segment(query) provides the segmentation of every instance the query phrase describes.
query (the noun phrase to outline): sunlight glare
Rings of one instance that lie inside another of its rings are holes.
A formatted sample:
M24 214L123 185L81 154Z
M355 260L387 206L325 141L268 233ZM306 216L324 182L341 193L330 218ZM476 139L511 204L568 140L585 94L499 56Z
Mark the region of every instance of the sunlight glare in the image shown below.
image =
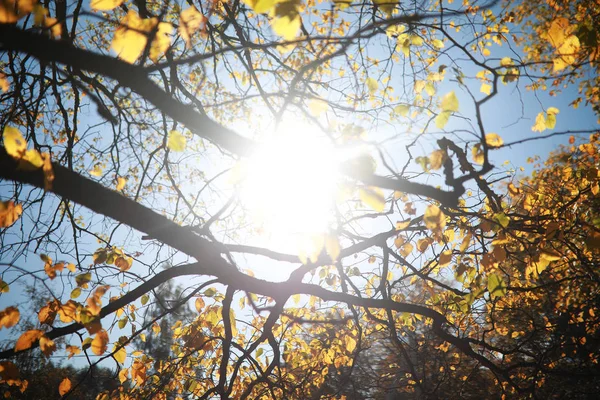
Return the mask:
M326 136L318 136L313 127L294 121L286 124L251 157L245 167L245 179L241 191L241 199L244 206L262 227L266 235L280 239L297 235L306 237L326 233L335 221L334 212L334 203L339 182L338 166L341 161L340 156Z

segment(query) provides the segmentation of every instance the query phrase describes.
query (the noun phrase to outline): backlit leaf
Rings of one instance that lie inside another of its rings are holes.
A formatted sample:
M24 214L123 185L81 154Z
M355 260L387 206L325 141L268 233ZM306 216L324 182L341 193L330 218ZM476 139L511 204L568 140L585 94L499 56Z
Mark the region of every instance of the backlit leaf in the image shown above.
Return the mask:
M10 306L0 312L0 329L5 328L9 328L15 325L19 322L20 318L20 313L18 309L14 306Z
M492 298L501 297L507 294L507 290L506 285L500 276L496 274L490 274L488 277L487 288Z
M485 160L484 155L483 148L480 143L478 143L473 146L472 151L472 157L474 162L478 164L483 164Z
M362 202L370 207L374 210L378 212L383 212L385 208L385 198L383 192L380 188L374 187L359 188L359 197Z
M488 95L491 93L492 87L491 85L486 83L482 83L481 87L480 88L480 92L481 92Z
M31 347L44 333L43 331L39 330L28 330L21 335L17 341L15 347L15 352L25 350Z
M121 5L124 1L125 0L91 0L90 4L91 8L97 10L108 11L113 9Z
M118 191L121 191L125 186L127 182L127 179L122 177L118 177L117 180L116 188L114 188Z
M121 347L120 349L115 352L114 351L117 347L117 345L115 343L113 350L114 354L113 355L113 356L119 363L124 364L127 356L127 353L125 347Z
M504 143L503 139L497 134L495 133L489 133L485 135L486 144L491 148L494 148L501 147Z
M206 18L198 11L196 7L192 5L192 6L181 12L179 20L179 33L184 40L187 48L191 48L191 37L194 33L200 29L202 25L206 22Z
M451 114L451 112L447 111L443 111L437 115L434 121L435 124L438 129L443 129L447 123Z
M294 40L300 28L301 24L301 20L300 15L296 12L290 12L289 14L275 17L271 22L271 26L273 30L277 35L282 36L284 40Z
M186 146L186 137L177 131L173 130L170 131L168 136L167 147L172 151L177 152L181 152L185 150Z
M445 151L440 149L439 149L432 152L429 157L429 165L431 170L438 170L442 168L443 164L445 161L447 156Z
M338 237L335 235L326 235L325 242L325 248L327 253L331 258L334 262L337 260L340 254L341 248Z
M58 387L59 393L62 397L63 396L71 390L72 384L69 378L64 378L59 385L59 389Z
M16 204L12 201L5 201L7 202L0 201L0 228L4 228L9 227L19 218L23 211L21 204Z
M378 84L376 80L374 78L370 77L366 79L365 83L371 95L375 93L376 92L378 88Z
M446 217L440 208L434 205L428 205L425 211L423 219L427 228L433 231L436 230L440 230L444 228L446 224Z
M93 353L99 356L105 353L107 349L107 346L109 339L108 333L104 330L100 330L96 335L92 341L91 345L91 349Z
M56 352L56 345L54 341L48 338L44 335L39 339L39 345L42 352L46 357L48 357L53 354L55 350Z
M454 91L452 91L443 96L441 102L441 107L442 111L455 112L459 111L459 104L458 99Z
M3 135L3 142L7 153L14 158L18 159L22 158L25 154L27 149L27 144L24 138L20 132L17 128L7 126L4 130Z

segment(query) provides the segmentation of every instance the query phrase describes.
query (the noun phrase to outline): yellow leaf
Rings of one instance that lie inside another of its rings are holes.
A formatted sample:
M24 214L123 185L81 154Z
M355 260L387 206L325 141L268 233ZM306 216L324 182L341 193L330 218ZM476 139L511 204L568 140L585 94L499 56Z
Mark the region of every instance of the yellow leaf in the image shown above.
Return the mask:
M378 88L378 84L376 80L374 78L370 77L366 79L365 83L368 89L370 94L372 95L376 92Z
M574 63L578 54L580 47L580 42L577 36L571 35L565 39L564 43L555 51L559 56L554 61L554 66L553 71L556 72L561 70Z
M540 112L536 117L535 125L532 127L532 131L536 131L541 132L545 130L546 128L546 120L545 116L543 112Z
M179 33L186 43L186 47L189 48L191 47L191 35L200 29L202 25L206 22L206 17L199 12L196 7L192 5L191 7L181 12L179 20Z
M558 17L552 22L546 36L548 41L556 48L559 48L564 42L568 34L569 30L570 24L568 19L563 17Z
M109 339L108 333L103 329L97 333L91 344L91 349L93 353L99 356L105 353L107 349L107 346Z
M301 19L299 14L295 13L290 13L289 15L285 15L281 17L277 17L272 20L271 25L272 29L276 34L282 36L286 40L293 40L301 26Z
M501 66L506 67L513 65L513 62L511 58L509 57L505 57L501 59L500 64Z
M125 0L91 0L91 1L90 5L92 9L97 10L108 11L113 9L121 5L124 1Z
M5 328L3 327L9 328L15 325L19 322L20 318L20 312L15 306L11 306L0 312L0 329Z
M414 246L410 243L405 243L399 252L403 257L406 257L411 254L414 249Z
M0 73L0 88L3 92L7 93L10 89L10 84L5 73L1 72Z
M438 170L442 167L444 162L446 159L446 152L443 150L439 149L432 152L429 157L430 167L431 170Z
M256 13L260 14L265 13L269 11L278 3L282 1L283 0L243 0L245 3L252 7L252 8Z
M566 61L561 57L556 57L558 58L553 59L553 72L559 72L566 68L568 65Z
M66 347L66 351L70 352L69 353L68 357L69 359L75 355L79 354L81 351L81 350L78 346L68 345Z
M353 337L349 336L345 336L344 340L346 345L346 350L350 353L352 353L356 347L357 343L357 342Z
M0 0L0 23L15 23L21 18L32 12L35 4L38 0Z
M485 160L484 159L484 154L483 149L481 145L481 143L478 143L472 147L472 157L475 163L479 164L483 164Z
M185 150L186 146L186 137L177 131L173 130L169 134L167 143L167 147L172 151L177 152L181 152Z
M437 115L434 121L437 128L439 129L443 129L447 123L452 112L448 111L443 111Z
M149 54L151 61L157 62L160 57L166 52L169 47L171 43L170 35L174 27L169 23L161 22L158 24L158 28L152 41ZM156 24L155 18L152 18L153 22L151 23Z
M129 374L129 370L128 368L124 368L119 372L118 377L121 384L123 384L128 378Z
M486 144L491 148L496 148L500 147L504 144L503 140L498 134L494 133L490 133L485 135Z
M71 390L72 384L69 378L64 378L61 382L58 389L61 396L63 396Z
M3 135L3 142L7 153L11 156L16 159L21 159L25 155L27 147L27 143L17 128L7 126L4 130Z
M444 48L444 42L442 40L438 39L434 39L431 43L433 47L437 48L435 49L440 49Z
M400 236L397 236L395 240L394 239L394 244L396 248L400 249L405 242L405 241L404 237Z
M325 101L318 99L312 99L308 104L309 112L314 116L319 116L328 109L328 105Z
M111 46L112 49L117 53L118 57L127 62L134 63L142 54L147 44L148 36L156 26L158 22L157 18L141 19L135 11L130 9L126 16L121 19L119 27L116 29Z
M327 253L331 258L334 261L338 260L338 258L340 254L341 248L338 237L334 235L326 235L325 242L325 248Z
M116 189L117 191L121 191L125 186L127 182L127 179L122 177L118 177L117 180Z
M378 212L383 212L385 208L385 198L383 192L380 188L374 187L368 187L364 188L359 188L359 194L360 200L365 204L369 206L374 210Z
M427 228L431 230L439 230L444 228L446 224L446 215L442 212L440 208L434 205L428 205L425 211L424 216L424 221Z
M197 297L195 301L195 306L198 313L201 313L205 305L205 304L204 300L200 297Z
M393 110L395 114L402 116L407 116L410 110L410 106L406 105L397 105Z
M411 35L410 38L411 45L418 46L422 46L424 42L424 41L420 36L416 35Z
M25 170L34 170L40 168L45 164L40 154L36 149L30 149L26 151L24 156L20 159L19 164L19 168Z
M379 9L388 15L391 15L396 5L399 1L400 0L373 0L373 3L379 7Z
M427 82L424 89L429 96L431 96L435 95L436 91L434 84L431 82Z
M549 107L546 112L547 115L546 118L545 124L547 129L554 129L556 124L556 114L558 114L560 110L555 107Z
M485 94L490 95L492 88L492 86L486 83L482 83L481 87L480 88L480 92L484 93Z
M101 164L95 164L93 169L89 171L89 174L93 176L98 177L102 176L103 171L101 166L99 165Z
M407 228L411 223L413 221L410 219L408 219L404 221L398 221L396 224L395 229L398 230L403 230Z
M459 111L459 102L457 96L456 96L454 91L448 93L442 97L441 106L442 111L455 112Z
M40 330L28 330L21 335L17 341L15 347L15 352L25 350L31 347L39 338L43 336L44 332Z
M118 351L114 352L116 350L117 346L115 343L113 350L114 353L113 356L118 363L124 364L126 359L127 353L125 348L123 347L121 347Z
M4 228L9 227L17 220L22 213L23 209L21 204L16 204L12 201L5 201L7 202L0 201L0 228Z

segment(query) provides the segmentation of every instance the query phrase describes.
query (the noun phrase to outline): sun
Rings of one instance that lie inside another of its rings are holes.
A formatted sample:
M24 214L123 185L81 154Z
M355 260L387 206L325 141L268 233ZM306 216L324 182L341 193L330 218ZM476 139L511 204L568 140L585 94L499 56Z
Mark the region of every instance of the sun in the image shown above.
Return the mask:
M255 151L244 164L243 179L240 190L240 199L243 206L250 214L252 220L260 226L265 235L279 242L300 241L325 234L336 225L335 204L340 188L341 178L339 167L344 160L343 153L336 148L329 137L308 124L297 121L290 121L280 126L278 130ZM297 250L300 245L296 243L293 247Z

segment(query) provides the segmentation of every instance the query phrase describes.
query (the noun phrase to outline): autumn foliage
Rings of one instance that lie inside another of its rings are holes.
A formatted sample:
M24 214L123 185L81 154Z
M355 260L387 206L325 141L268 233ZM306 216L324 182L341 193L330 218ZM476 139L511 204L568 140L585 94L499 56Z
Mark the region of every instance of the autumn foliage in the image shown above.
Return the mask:
M180 1L118 0L66 1L0 0L0 302L0 389L6 398L37 396L43 381L53 386L48 398L140 399L590 398L600 390L600 155L597 15L600 3L583 1L396 1L290 0ZM551 143L553 152L537 157L530 143ZM520 103L521 115L501 111ZM563 115L585 115L584 121L563 119ZM92 379L101 371L103 387Z

